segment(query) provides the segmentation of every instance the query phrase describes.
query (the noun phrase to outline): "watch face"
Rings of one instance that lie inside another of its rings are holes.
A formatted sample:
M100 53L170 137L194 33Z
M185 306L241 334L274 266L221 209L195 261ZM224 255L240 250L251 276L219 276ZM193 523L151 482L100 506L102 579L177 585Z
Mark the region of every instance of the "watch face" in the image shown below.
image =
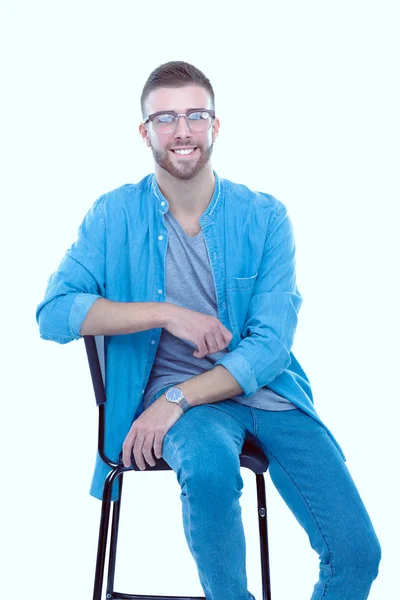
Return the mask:
M183 393L181 389L176 387L171 387L173 388L168 389L166 395L168 399L168 400L173 401L179 400L183 397Z

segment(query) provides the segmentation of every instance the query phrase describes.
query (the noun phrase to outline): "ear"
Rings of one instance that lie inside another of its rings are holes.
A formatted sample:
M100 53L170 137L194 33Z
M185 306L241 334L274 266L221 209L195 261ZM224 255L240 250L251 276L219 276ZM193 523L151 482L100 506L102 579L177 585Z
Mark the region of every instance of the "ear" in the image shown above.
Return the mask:
M150 140L148 134L147 126L142 123L139 126L139 132L143 140L149 148L150 144Z
M212 127L212 134L213 142L215 141L218 135L220 126L220 122L219 119L215 119L215 120Z

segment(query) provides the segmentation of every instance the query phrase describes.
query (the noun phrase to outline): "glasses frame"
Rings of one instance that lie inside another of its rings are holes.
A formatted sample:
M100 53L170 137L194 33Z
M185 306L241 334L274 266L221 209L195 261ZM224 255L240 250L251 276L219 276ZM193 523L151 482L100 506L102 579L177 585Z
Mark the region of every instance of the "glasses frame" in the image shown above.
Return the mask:
M198 133L203 133L209 130L212 124L215 119L215 109L199 108L194 109L190 109L184 113L177 113L174 111L170 110L159 111L155 113L149 115L143 123L144 125L149 121L153 121L155 117L161 114L169 114L174 115L176 119L173 131L166 133L159 132L155 130L157 134L164 135L170 135L175 132L179 121L179 117L185 117L189 128L191 132ZM196 112L208 112L212 119L210 126L206 130L200 131L193 130L190 126L190 123L188 117L190 114Z

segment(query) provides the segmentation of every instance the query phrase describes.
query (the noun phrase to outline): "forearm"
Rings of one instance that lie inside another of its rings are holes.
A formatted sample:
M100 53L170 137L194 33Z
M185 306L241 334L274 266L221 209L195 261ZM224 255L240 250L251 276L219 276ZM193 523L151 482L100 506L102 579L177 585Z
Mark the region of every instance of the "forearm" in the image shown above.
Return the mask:
M217 402L243 393L243 390L236 380L224 366L218 365L210 370L200 374L183 382L178 385L182 390L191 407L203 404Z
M105 298L99 298L91 306L82 325L80 332L82 336L87 335L115 335L128 334L156 328L163 327L165 323L165 312L167 303L157 302L121 302L111 301Z

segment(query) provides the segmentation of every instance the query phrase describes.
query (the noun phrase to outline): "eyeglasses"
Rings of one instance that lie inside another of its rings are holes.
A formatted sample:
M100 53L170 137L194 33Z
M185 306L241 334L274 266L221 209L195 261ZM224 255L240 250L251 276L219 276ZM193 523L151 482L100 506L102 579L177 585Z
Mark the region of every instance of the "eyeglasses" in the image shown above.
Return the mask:
M210 128L215 116L215 111L210 109L191 109L181 115L173 111L164 112L160 111L149 115L143 123L145 124L149 121L151 121L156 132L163 134L170 134L174 132L177 126L178 121L181 116L186 118L189 129L195 132L205 132Z

